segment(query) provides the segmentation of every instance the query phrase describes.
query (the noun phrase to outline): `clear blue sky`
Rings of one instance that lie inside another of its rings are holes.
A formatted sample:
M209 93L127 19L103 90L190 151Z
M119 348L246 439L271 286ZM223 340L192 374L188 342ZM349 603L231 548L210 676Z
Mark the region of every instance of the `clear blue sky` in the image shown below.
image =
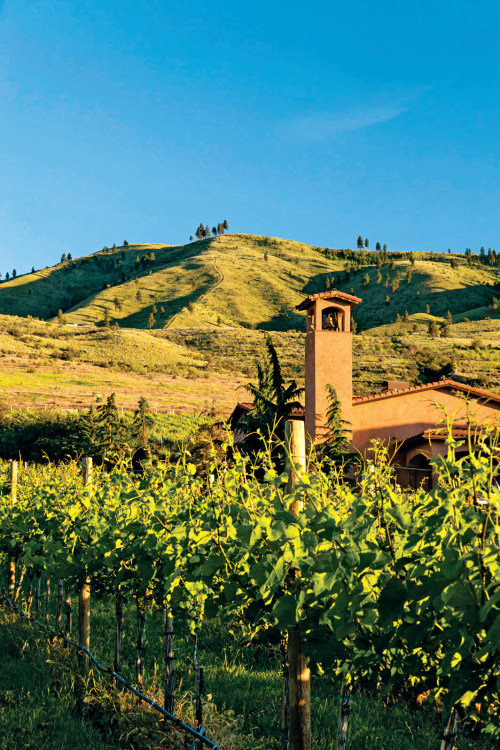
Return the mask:
M354 247L358 233L397 249L457 250L500 247L499 142L500 104L499 51L500 3L496 0L290 1L230 0L0 0L0 271L16 268L18 272L56 262L63 251L78 256L121 241L184 243L200 221L211 225L227 217L232 231L284 237L329 247Z

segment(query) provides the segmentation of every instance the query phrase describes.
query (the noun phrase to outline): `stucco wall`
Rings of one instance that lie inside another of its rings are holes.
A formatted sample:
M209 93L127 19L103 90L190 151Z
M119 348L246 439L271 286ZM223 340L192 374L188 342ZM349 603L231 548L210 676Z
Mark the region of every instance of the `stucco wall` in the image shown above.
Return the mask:
M335 388L342 407L342 418L352 423L352 334L349 330L345 332L327 331L311 331L306 336L305 347L306 351L305 362L305 427L308 440L313 439L320 440L326 420L326 413L328 406L326 384L330 384Z
M454 394L451 388L410 392L392 396L378 400L354 403L352 411L352 419L354 430L353 445L363 453L368 447L372 439L381 439L387 443L391 438L400 441L417 434L440 423L444 416L439 406L443 407L454 422L466 416L467 408L464 399ZM479 423L500 419L500 404L492 401L487 404L484 399L471 398L469 404L469 413L472 421Z

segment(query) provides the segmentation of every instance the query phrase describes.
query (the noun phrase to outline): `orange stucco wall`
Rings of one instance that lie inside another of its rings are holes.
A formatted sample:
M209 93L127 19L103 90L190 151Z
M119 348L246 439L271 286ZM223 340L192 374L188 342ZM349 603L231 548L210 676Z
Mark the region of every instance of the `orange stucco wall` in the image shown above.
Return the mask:
M335 389L342 406L342 418L352 423L352 333L348 331L341 332L333 331L311 330L306 334L305 347L305 428L308 443L312 440L320 441L323 433L328 405L326 385L331 384Z
M443 407L454 422L466 416L467 407L463 399L453 393L451 388L445 389L433 389L399 394L378 400L354 403L352 410L352 421L354 430L353 445L362 452L366 451L372 439L380 439L387 443L392 439L402 441L442 422L443 414L439 406ZM489 422L500 419L500 404L475 398L469 402L469 413L471 421L478 423Z

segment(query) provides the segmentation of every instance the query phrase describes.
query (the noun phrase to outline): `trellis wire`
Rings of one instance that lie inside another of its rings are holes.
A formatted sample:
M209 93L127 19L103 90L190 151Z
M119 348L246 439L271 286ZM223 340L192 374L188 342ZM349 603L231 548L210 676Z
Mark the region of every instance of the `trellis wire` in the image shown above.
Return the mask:
M84 646L68 638L65 634L58 632L49 625L42 622L37 618L32 618L20 608L15 607L11 600L3 593L3 598L10 607L15 611L19 611L22 617L28 621L36 624L40 627L48 631L55 637L62 638L66 644L75 648L87 656L94 665L101 671L109 675L144 702L152 709L157 711L168 720L195 738L198 742L200 747L205 745L213 750L222 750L221 746L214 743L206 737L204 727L199 731L190 726L165 709L155 701L149 698L138 690L129 682L114 670L106 667L99 663L95 656Z

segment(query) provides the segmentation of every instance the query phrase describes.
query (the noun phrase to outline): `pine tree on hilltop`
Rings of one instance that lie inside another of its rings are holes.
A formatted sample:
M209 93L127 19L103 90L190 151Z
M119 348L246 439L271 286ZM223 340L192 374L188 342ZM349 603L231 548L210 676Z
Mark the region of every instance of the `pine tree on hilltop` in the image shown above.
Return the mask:
M357 244L358 250L361 250L363 247L363 239L361 235L359 235L357 240Z
M226 218L223 222L223 225L224 233L228 231L229 227L227 219Z

